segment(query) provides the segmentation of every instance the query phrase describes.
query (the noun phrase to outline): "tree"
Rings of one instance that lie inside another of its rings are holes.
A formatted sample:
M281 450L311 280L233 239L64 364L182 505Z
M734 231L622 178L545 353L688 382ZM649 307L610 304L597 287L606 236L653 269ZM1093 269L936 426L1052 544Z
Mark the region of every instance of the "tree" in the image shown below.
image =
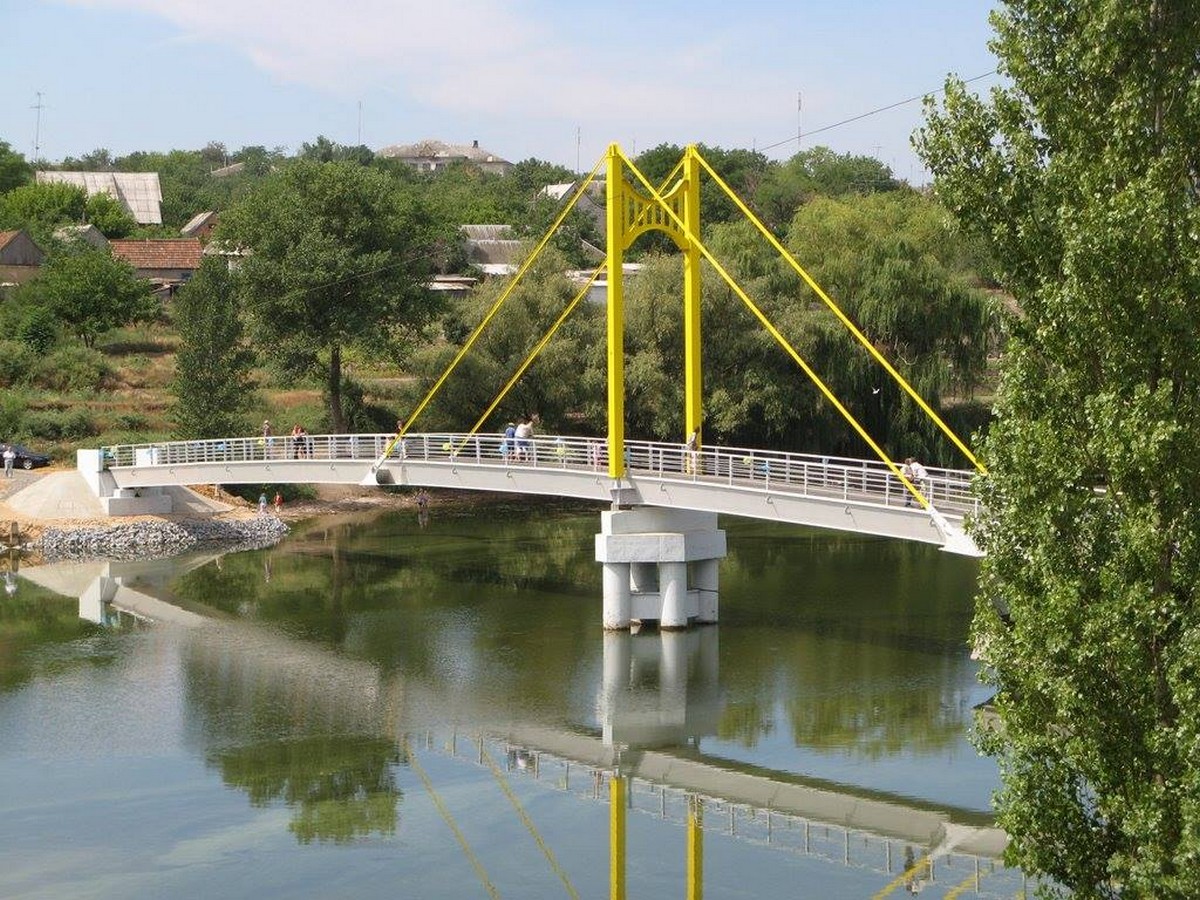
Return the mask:
M133 267L124 261L111 256L108 251L89 248L78 252L60 253L52 257L35 283L37 292L43 304L53 310L65 327L72 331L88 348L93 347L98 336L113 328L139 321L149 320L157 313L158 303L152 294L149 282L135 277Z
M996 689L999 726L983 743L998 759L1004 786L997 799L999 822L1011 835L1010 859L1086 896L1200 897L1200 590L1200 332L1200 247L1195 238L1200 212L1199 6L1182 0L1048 2L1044 0L1007 0L993 15L998 69L1010 83L982 101L952 78L941 108L931 107L917 146L936 178L936 192L993 253L999 280L1017 301L993 425L982 451L992 473L982 484L986 512L975 537L986 550L976 617L976 642Z
M0 229L25 229L42 245L48 244L55 229L62 225L75 224L82 220L87 199L85 192L81 188L61 183L29 184L17 187L0 197Z
M97 193L87 199L84 210L85 218L108 238L117 239L126 237L137 227L137 223L121 203L107 193Z
M176 401L171 414L177 437L209 439L244 433L247 427L245 412L249 407L253 382L249 377L254 355L243 342L243 330L232 279L224 259L208 256L191 281L180 290L174 302L173 320L182 342L177 354L172 391Z
M12 150L8 142L0 141L0 194L3 194L30 181L33 176L33 169L22 155Z
M800 152L784 163L772 166L764 175L754 195L755 208L771 227L785 224L802 204L818 196L843 197L849 194L866 194L896 190L901 186L886 165L871 157L836 153L826 146L818 146Z
M324 372L331 428L340 433L346 424L341 397L343 349L351 346L376 355L395 352L432 313L436 301L423 285L438 254L436 239L442 235L412 192L382 174L354 164L299 161L274 174L223 217L218 237L250 251L238 271L242 300L255 344L264 355L294 375Z

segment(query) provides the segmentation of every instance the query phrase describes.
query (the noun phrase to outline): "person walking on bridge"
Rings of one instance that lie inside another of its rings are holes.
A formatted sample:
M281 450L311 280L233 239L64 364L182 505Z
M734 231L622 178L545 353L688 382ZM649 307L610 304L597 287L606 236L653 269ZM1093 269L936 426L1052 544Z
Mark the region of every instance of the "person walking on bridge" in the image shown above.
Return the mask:
M928 478L928 473L924 466L913 457L907 457L901 470L905 478L921 493L925 493L925 483ZM914 499L910 490L905 497L905 507L912 507Z
M531 457L532 449L533 424L530 418L522 416L519 420L515 430L515 435L517 446L517 460L525 460Z

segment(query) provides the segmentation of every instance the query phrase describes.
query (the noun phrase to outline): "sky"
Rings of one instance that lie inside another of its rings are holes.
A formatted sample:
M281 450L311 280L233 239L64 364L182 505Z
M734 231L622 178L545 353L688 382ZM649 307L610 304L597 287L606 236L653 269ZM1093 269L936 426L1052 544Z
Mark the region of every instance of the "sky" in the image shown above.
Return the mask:
M899 177L919 185L929 180L909 141L923 114L917 101L843 125L817 131L887 105L939 90L949 72L966 79L993 72L988 15L994 0L608 0L602 3L550 0L0 0L0 139L19 152L54 162L105 147L118 156L137 150L199 149L216 140L232 150L252 144L295 151L321 134L338 143L380 147L432 139L479 146L512 162L535 158L588 172L613 141L631 156L662 143L756 149L780 161L814 145L880 158ZM992 74L972 84L983 91L999 80Z

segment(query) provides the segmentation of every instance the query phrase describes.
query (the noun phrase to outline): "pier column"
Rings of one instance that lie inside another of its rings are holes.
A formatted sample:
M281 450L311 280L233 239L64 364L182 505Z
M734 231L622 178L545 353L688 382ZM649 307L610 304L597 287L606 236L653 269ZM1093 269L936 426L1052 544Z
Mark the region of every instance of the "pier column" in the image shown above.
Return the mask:
M629 628L631 623L631 613L630 568L629 564L616 562L604 562L602 579L603 591L603 624L605 629L614 629Z
M602 512L602 531L596 535L596 559L603 564L604 624L605 629L627 628L636 623L651 621L666 629L684 629L692 622L716 622L719 562L726 554L725 532L717 528L717 514L688 510L646 507ZM698 582L689 586L689 563Z
M687 574L688 568L686 562L661 562L659 566L660 594L660 606L659 625L660 629L681 629L687 627L689 618Z
M693 563L692 572L693 583L698 595L698 606L697 623L702 624L710 624L718 622L719 610L718 598L719 594L719 560L703 560Z
M654 563L642 562L635 562L630 564L630 582L631 590L636 593L654 592L660 590L658 566Z

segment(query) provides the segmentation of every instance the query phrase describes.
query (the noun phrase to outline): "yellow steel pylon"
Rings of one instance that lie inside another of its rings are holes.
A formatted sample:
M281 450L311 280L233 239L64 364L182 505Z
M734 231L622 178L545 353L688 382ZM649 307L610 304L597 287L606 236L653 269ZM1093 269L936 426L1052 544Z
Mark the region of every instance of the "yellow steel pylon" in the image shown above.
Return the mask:
M650 196L625 177L625 167L630 164L615 142L607 151L606 218L607 255L608 463L610 477L617 480L624 475L624 319L623 254L639 236L650 231L663 231L684 254L684 324L685 434L700 430L702 420L701 318L700 311L702 254L695 241L689 238L700 231L700 163L694 146L689 145L679 167L681 174L674 182L669 181Z

